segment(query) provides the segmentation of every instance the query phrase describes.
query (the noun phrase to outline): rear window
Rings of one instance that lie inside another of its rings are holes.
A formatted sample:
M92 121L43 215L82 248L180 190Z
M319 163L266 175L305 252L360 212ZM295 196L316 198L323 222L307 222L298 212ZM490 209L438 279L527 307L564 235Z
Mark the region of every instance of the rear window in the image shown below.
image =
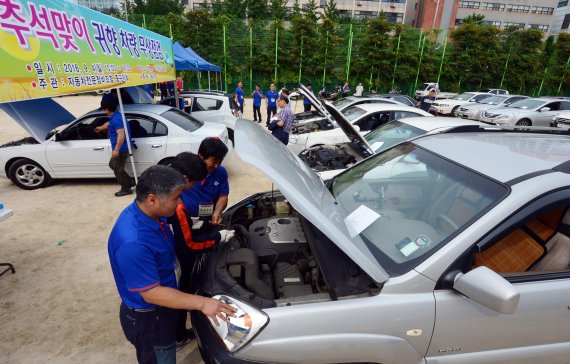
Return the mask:
M199 121L188 114L181 111L173 108L161 114L161 116L183 129L192 132L200 128L203 124L203 122Z

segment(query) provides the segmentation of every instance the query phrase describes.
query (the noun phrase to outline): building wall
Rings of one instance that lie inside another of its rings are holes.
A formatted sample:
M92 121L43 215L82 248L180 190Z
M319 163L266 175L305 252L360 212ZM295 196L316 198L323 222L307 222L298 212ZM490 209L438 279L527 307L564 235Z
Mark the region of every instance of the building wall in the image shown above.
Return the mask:
M94 9L105 9L113 7L119 8L119 2L121 1L113 0L76 0L75 3L82 6Z
M551 28L550 30L551 34L557 34L561 32L565 32L568 33L570 28L570 1L566 0L558 1L557 7L554 12L552 19Z

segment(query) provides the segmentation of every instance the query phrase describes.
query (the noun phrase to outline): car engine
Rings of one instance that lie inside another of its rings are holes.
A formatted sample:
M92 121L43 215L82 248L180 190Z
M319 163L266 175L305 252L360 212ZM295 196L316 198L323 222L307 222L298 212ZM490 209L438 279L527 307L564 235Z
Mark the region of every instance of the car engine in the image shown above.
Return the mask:
M300 153L299 156L309 167L317 171L323 171L341 169L345 169L351 166L357 162L356 153L352 150L348 144L340 144L342 145L319 146L313 147L305 150Z
M334 129L335 127L328 119L324 118L312 120L311 121L301 122L294 123L291 132L294 134L302 134L317 131Z

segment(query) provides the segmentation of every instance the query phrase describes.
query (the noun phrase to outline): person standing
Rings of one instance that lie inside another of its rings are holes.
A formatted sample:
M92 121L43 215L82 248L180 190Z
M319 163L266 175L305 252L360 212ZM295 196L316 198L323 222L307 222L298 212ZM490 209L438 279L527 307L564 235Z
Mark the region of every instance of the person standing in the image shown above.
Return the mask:
M274 136L283 143L287 146L289 139L289 134L291 130L294 116L292 111L289 106L289 98L284 95L279 97L277 103L281 110L279 112L276 117L275 121L271 123L269 127L272 132L273 137Z
M155 92L152 86L152 84L148 84L144 86L145 90L154 101L154 99Z
M168 96L168 89L167 82L163 82L165 81L159 83L160 94L161 100L162 100Z
M259 84L255 84L255 89L252 93L253 99L253 109L254 121L261 123L262 119L260 109L261 105L261 101L264 96L264 94L262 90L261 89Z
M179 93L181 93L183 90L183 81L181 77L179 75L176 79L176 87ZM173 96L175 95L170 95Z
M116 192L114 196L119 197L132 194L131 188L134 184L130 176L126 173L125 168L126 162L129 157L129 149L126 141L126 137L121 113L117 111L118 101L114 95L110 94L105 94L102 99L100 104L101 108L109 117L109 121L102 125L95 128L96 133L107 131L111 143L112 151L111 158L109 162L109 166L113 171L115 176L121 187L120 191ZM129 137L132 136L130 129L129 121L126 121Z
M362 96L364 88L363 87L362 83L359 83L354 94L354 96Z
M303 101L304 111L305 112L309 112L311 109L311 103L309 99L310 98L304 97ZM307 85L306 86L309 91L314 94L312 90L312 86L311 83L307 83Z
M201 296L188 294L179 291L177 280L179 270L175 254L173 234L166 224L165 217L173 215L180 200L180 195L186 183L181 173L167 166L156 165L149 168L142 174L136 189L136 200L125 208L116 221L108 240L108 254L116 286L121 299L119 314L121 326L128 341L135 346L138 363L176 363L175 327L178 309L197 310L210 318L218 325L218 319L227 321L226 315L235 316L235 308L220 301Z
M350 87L348 82L349 81L345 82L343 89L343 97L345 97L349 96L350 92Z
M271 82L269 92L268 90L266 94L267 112L267 120L266 125L269 125L270 120L272 115L276 115L277 111L277 100L279 96L278 92L275 89L275 84Z
M234 93L234 98L238 106L240 113L243 114L244 102L244 96L243 83L240 79Z
M436 99L436 90L432 88L429 92L430 93L426 96L421 97L418 103L417 102L417 107L436 116L438 115L437 111L432 105L433 103Z

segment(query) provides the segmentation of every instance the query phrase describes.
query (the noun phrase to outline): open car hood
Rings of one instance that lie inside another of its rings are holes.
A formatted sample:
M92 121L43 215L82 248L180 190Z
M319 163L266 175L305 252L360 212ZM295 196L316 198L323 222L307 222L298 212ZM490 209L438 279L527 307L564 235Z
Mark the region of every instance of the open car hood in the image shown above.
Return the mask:
M258 124L239 119L236 124L235 133L235 149L242 160L256 167L275 183L294 208L314 225L342 250L349 257L356 263L376 282L382 283L388 279L388 274L373 257L360 237L351 238L334 198L321 179L309 167L290 151L287 147L265 131ZM250 142L255 139L255 143Z
M43 142L50 131L59 126L71 123L75 118L71 113L51 98L41 98L0 104L0 108L29 133L38 142Z
M331 105L325 104L325 107L332 117L336 120L338 125L348 137L350 141L354 143L359 144L368 151L369 155L373 155L374 152L369 144L359 132L344 116L344 115Z

